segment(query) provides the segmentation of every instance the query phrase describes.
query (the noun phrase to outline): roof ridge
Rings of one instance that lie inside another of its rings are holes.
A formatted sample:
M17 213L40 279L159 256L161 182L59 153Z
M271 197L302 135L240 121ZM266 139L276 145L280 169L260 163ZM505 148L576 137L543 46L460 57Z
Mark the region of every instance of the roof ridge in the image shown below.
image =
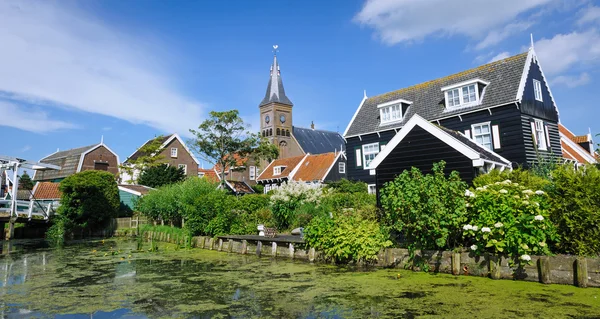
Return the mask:
M340 134L341 135L340 133L336 131L320 129L316 129L304 127L297 126L293 126L293 128L305 129L307 130L316 131L320 131L324 132Z

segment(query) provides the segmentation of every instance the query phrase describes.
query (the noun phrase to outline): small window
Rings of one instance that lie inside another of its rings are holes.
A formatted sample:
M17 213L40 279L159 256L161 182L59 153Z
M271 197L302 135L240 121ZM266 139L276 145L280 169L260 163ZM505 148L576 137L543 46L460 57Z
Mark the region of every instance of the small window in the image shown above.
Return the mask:
M466 86L462 87L462 91L463 103L464 104L472 102L476 102L477 98L476 97L476 88L475 84L473 84Z
M368 187L368 193L371 194L376 194L376 184L369 184Z
M199 172L198 174L198 178L199 177L201 178L205 176L205 173L203 172Z
M176 148L171 148L171 157L173 158L177 158L178 154L178 149Z
M367 144L362 146L363 160L365 169L369 169L370 164L380 151L379 147L379 143L370 143L372 144Z
M285 169L285 166L277 166L273 168L273 174L276 175L281 175L283 170Z
M254 181L256 178L256 166L250 166L249 169L249 176L250 180Z
M187 165L185 164L178 164L178 168L183 170L184 174L187 174Z
M265 185L264 189L264 193L266 194L271 190L271 186L272 185L269 184Z
M538 101L543 102L542 91L541 87L541 83L539 80L535 80L534 78L533 83L535 99Z
M492 150L492 135L490 125L490 123L482 123L478 124L472 125L473 140L474 140L478 143L491 150Z
M540 150L547 150L546 140L545 137L545 133L544 122L536 119L535 122L535 134L537 144L537 148Z
M339 162L338 165L339 173L344 174L346 170L346 163L344 162Z
M451 107L455 107L460 105L460 90L458 89L452 89L454 90L449 90L447 93L447 98L448 106Z
M446 101L446 107L450 109L454 108L471 106L476 105L482 100L484 88L490 83L479 79L471 80L447 86L441 88L442 92L444 92Z
M94 165L94 170L97 170L108 171L109 165L107 162L95 162Z

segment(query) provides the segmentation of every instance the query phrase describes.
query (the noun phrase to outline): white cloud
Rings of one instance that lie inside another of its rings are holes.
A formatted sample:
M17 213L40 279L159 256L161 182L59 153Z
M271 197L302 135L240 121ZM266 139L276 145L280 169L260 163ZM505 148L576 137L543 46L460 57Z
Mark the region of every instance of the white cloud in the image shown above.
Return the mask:
M510 53L505 51L506 52L502 52L491 58L488 62L489 63L501 60L507 58L511 56Z
M545 39L535 42L535 50L539 57L541 64L546 75L557 75L564 72L573 70L575 68L588 68L600 62L600 35L597 30L592 29L582 33L574 32L567 34L559 34L550 39Z
M576 22L581 25L583 24L590 23L595 21L600 20L600 7L592 6L591 7L585 8L581 10L582 14L581 18Z
M513 20L519 15L552 1L553 0L455 0L451 1L443 0L367 0L361 11L353 18L359 23L373 28L380 39L385 43L391 45L403 42L409 42L422 39L432 35L464 35L474 38L482 38L488 32L504 25ZM486 43L491 43L503 37L499 31L498 34L488 39ZM522 28L524 25L515 24Z
M524 31L533 25L533 22L519 22L517 23L512 23L507 25L503 28L499 30L494 30L490 31L487 35L482 41L477 44L475 48L478 50L484 49L497 44L504 40L510 36Z
M0 114L2 114L2 121L0 121L0 125L37 133L43 133L61 130L78 128L78 126L74 124L58 120L54 120L49 118L46 112L38 110L32 110L24 111L23 108L9 102L4 101L0 101Z
M591 79L588 73L584 72L578 76L558 76L551 81L551 84L556 85L564 85L568 87L568 88L572 88L584 85L590 82Z
M0 1L0 60L2 64L0 75L0 93L10 94L28 102L35 101L37 105L46 108L57 105L71 109L111 116L135 123L142 123L167 132L176 131L187 136L189 128L195 127L202 121L203 115L202 105L178 93L169 80L169 74L161 70L161 57L154 55L163 48L145 35L128 35L122 30L113 29L86 13L63 2ZM55 126L63 128L70 127L59 121L53 121Z

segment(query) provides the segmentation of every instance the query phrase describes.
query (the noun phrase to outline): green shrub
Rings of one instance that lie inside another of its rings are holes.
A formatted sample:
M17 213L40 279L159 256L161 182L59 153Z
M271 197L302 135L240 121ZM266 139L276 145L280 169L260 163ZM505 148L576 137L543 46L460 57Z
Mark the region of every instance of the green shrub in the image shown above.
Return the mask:
M548 178L541 177L535 174L532 171L518 168L511 171L509 170L505 170L501 172L498 170L493 170L486 174L479 175L473 179L473 187L481 187L503 181L508 180L512 181L513 183L517 183L529 189L541 190L545 190L551 183Z
M548 192L551 205L551 219L556 226L560 241L556 248L556 252L583 255L592 255L596 256L600 254L600 169L593 165L587 165L577 170L570 165L562 165L551 173L553 183Z
M332 218L328 216L321 216L314 218L308 226L304 229L304 238L308 246L322 252L325 258L339 263L356 262L361 262L370 263L377 260L377 255L382 248L391 246L388 233L382 228L378 222L360 217L352 214L339 214L335 213Z
M108 221L118 215L120 204L118 188L113 174L103 171L90 170L74 174L66 178L60 183L59 188L62 194L61 201L61 205L58 209L58 214L67 219L67 226L79 227L85 229L94 229L102 227Z
M549 207L547 194L540 190L532 190L506 179L505 181L479 187L473 192L467 192L468 198L468 223L463 226L464 235L471 250L478 254L489 253L507 256L511 264L531 261L530 255L546 255L550 253L549 244L557 239L555 229L549 218Z
M404 171L393 180L385 185L381 192L381 203L383 210L381 220L384 225L399 233L403 233L412 257L416 249L445 249L457 247L462 241L462 227L466 220L466 212L465 193L467 186L460 178L458 172L453 171L447 178L444 174L445 162L434 163L432 174L423 175L419 169L413 168L409 171Z
M155 188L176 183L183 181L186 177L183 168L179 168L175 166L171 166L164 164L156 166L152 166L144 169L141 173L137 182L140 185L144 185L150 187Z
M323 212L331 212L352 211L356 214L358 214L366 218L371 219L376 217L378 211L376 197L374 194L362 193L347 193L331 192L322 197L320 205Z
M308 203L312 203L318 206L322 194L322 190L321 186L298 182L293 181L288 183L283 183L278 189L274 190L271 199L272 210L276 225L279 230L285 230L295 223L297 210L301 206Z
M256 184L251 186L255 193L258 194L263 194L264 192L264 186L259 184Z
M334 182L327 183L327 188L336 192L345 193L368 193L368 188L366 183L359 181L351 181L346 179L342 179Z

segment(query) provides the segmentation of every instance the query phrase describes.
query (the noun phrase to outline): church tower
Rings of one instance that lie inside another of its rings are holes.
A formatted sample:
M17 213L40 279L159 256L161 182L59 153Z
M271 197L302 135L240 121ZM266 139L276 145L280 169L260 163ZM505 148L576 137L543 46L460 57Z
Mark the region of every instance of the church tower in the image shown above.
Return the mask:
M261 135L268 138L279 147L280 154L278 158L284 158L296 155L297 151L292 150L293 119L292 112L293 104L285 93L279 67L277 60L277 45L274 46L275 51L272 65L270 71L270 77L265 96L259 106L261 121Z

